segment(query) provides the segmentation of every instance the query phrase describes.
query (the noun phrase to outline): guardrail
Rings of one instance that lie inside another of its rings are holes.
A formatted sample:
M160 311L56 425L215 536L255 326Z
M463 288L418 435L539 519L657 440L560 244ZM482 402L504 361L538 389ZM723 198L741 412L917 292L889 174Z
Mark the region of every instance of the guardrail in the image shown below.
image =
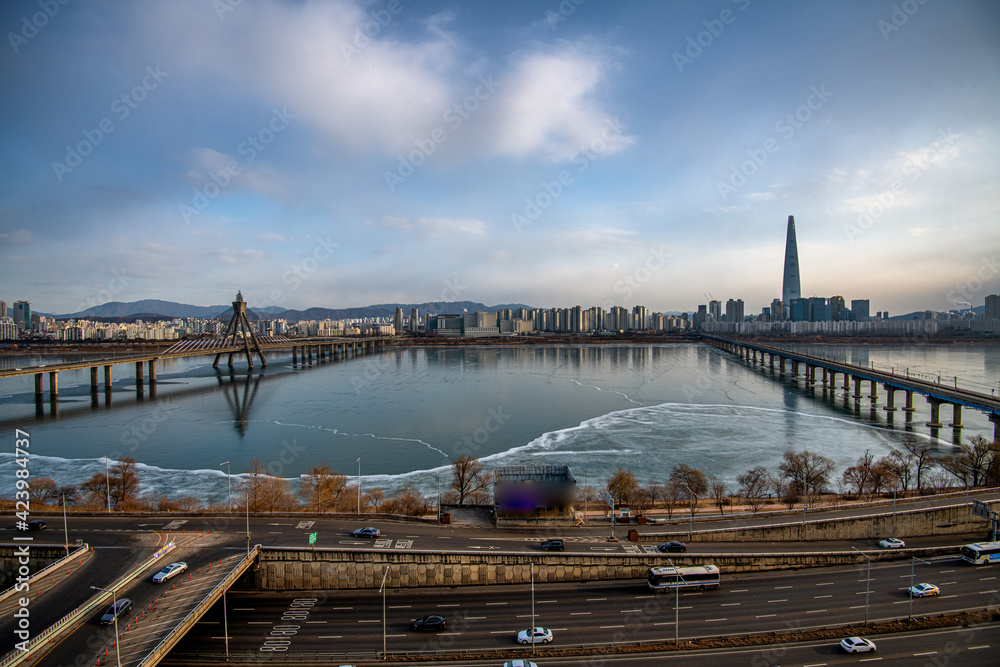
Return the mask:
M222 595L243 573L261 551L261 545L255 545L252 551L242 560L237 565L182 621L174 627L168 635L139 663L139 667L151 667L156 664L170 651L201 617Z
M68 561L79 556L81 551L89 551L89 544L84 543L79 548L32 575L27 581L29 590L34 583L52 571L59 568ZM18 592L18 584L16 584L0 594L0 603Z
M26 650L20 650L16 649L6 654L0 662L0 667L9 667L31 659L33 654L44 644L51 642L62 632L74 626L79 620L92 612L97 608L107 603L118 590L130 583L151 565L175 547L172 542L131 571L126 573L112 584L108 591L102 591L72 611L31 639Z

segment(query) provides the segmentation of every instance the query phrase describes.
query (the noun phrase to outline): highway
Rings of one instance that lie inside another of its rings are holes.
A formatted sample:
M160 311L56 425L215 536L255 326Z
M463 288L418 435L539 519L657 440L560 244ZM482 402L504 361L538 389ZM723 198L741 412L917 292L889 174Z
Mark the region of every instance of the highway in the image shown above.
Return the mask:
M679 594L679 608L674 608L675 593L653 593L642 580L607 583L540 585L534 586L534 624L553 629L555 646L567 647L612 643L673 641L676 632L682 640L734 634L823 628L838 624L864 623L867 596L870 622L908 617L911 602L906 590L910 583L910 560L872 564L870 582L866 566L857 566L724 576L722 589L715 591L690 591ZM230 593L228 619L230 651L239 654L285 649L285 653L328 654L331 659L374 657L382 648L382 596L376 591L320 591L272 594ZM389 652L421 652L446 650L491 650L516 648L516 633L532 624L532 594L530 585L386 591L386 644ZM941 596L911 600L914 616L924 616L1000 605L1000 569L977 568L950 557L915 563L915 582L927 581L941 586ZM218 607L205 616L174 651L173 660L222 651L222 610ZM433 612L449 618L449 629L435 635L415 633L408 628L410 620ZM309 612L288 620L288 612L299 607Z

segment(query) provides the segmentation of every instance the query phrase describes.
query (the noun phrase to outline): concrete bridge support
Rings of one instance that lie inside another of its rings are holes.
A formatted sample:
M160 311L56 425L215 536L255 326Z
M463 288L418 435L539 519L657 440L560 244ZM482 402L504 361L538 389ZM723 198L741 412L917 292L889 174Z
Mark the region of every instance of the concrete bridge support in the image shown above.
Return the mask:
M914 412L915 410L913 403L913 396L914 392L909 390L905 390L905 404L902 410L908 412Z
M929 397L927 399L931 407L931 415L930 420L925 423L928 426L934 428L940 428L944 425L940 421L940 407L943 403L943 401Z
M855 401L860 401L861 397L861 385L863 381L862 379L856 376L852 376L854 387L853 398L854 396Z
M799 362L796 360L792 360L791 367L791 374L794 378L798 376L798 370Z
M779 357L779 369L781 374L785 374L785 366L786 358L784 357Z
M90 383L91 393L97 393L98 389L98 370L97 366L90 367Z
M104 368L104 383L106 392L110 392L112 389L112 374L110 365L106 365Z
M994 425L994 442L1000 441L1000 414L996 413L992 413L989 415L989 419Z
M894 395L896 390L897 389L887 384L883 386L886 390L887 394L886 404L883 409L886 411L891 412L896 410L894 403Z
M878 396L877 392L877 388L878 384L875 380L870 380L870 392L869 397L873 402L877 401Z
M50 399L55 399L58 394L58 373L52 370L49 374L49 379Z
M143 365L141 361L137 361L139 362L135 362L135 372L136 382L137 386L141 388L144 378Z
M36 400L40 400L43 395L43 373L39 373L34 375L34 384Z
M156 359L152 359L147 362L148 372L149 377L148 380L150 387L153 388L156 383Z
M829 386L832 391L836 389L837 379L836 381L837 376L837 372L831 370L829 374Z
M769 366L772 370L775 366L774 361L774 356L776 356L772 353L769 353Z
M298 347L296 346L292 346L292 362L295 366L298 362Z
M956 429L964 428L964 426L962 423L962 405L955 403L957 404L953 404L953 415L952 422L948 425Z

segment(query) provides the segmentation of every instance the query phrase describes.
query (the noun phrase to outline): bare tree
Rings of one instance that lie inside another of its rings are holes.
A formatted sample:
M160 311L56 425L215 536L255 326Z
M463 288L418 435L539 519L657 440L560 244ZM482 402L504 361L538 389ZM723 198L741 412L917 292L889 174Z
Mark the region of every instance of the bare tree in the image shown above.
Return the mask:
M716 505L720 509L720 514L724 514L724 508L729 498L729 490L726 483L714 476L709 479L709 492L714 500Z
M672 518L672 514L682 496L682 488L679 482L675 480L668 480L663 487L663 496L668 518Z
M643 517L652 505L653 496L648 487L638 487L629 495L629 508L636 517Z
M829 482L829 476L833 472L835 464L832 460L822 455L805 450L799 452L785 451L779 469L782 476L796 484L804 502L808 504L809 494L818 495Z
M399 514L409 516L420 516L426 513L427 509L427 502L423 495L419 493L416 488L412 483L408 483L398 489L390 499L386 500L383 506L383 511L390 513Z
M348 487L348 479L346 475L331 470L326 463L309 468L307 473L299 479L300 495L308 508L317 512L332 511L337 509L341 498Z
M484 471L484 464L469 454L464 454L452 462L453 468L453 478L452 487L457 495L457 505L463 505L466 499L470 497L481 502L484 498L488 498L489 486L492 480L492 476L488 471Z
M768 473L764 466L755 466L736 478L739 485L739 494L750 507L753 513L757 513L766 502L768 492L771 486Z
M934 448L929 444L922 441L913 440L902 442L904 448L913 458L913 465L915 472L915 482L918 493L923 489L923 475L934 466Z
M639 486L632 471L619 467L617 471L608 479L606 487L608 492L616 502L631 506L631 498Z
M384 493L382 489L378 487L375 487L368 491L364 496L365 502L376 512L378 512L380 507L384 504Z
M60 501L58 484L51 478L47 477L30 478L28 490L30 503L40 505L50 505Z
M273 476L267 473L262 462L253 456L249 465L237 486L238 492L244 499L239 504L248 508L252 512L270 512L296 509L301 506L291 493L288 481L282 478Z
M700 470L684 464L677 464L671 471L670 479L677 481L686 492L696 500L700 496L708 492L708 483L705 474Z
M854 495L860 497L866 492L871 492L871 484L874 473L873 469L874 465L874 456L870 450L865 450L864 454L858 458L856 464L845 469L841 476L845 487L852 491Z

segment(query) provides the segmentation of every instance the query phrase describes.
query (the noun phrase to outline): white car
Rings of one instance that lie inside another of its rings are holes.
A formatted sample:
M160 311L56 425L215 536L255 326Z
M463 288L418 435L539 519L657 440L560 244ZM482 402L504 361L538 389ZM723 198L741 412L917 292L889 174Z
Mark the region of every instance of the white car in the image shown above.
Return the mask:
M184 572L188 568L186 562L175 562L165 567L154 575L152 579L153 583L163 583L169 579Z
M840 645L847 653L872 652L876 652L876 645L870 640L860 637L848 637L841 641Z
M896 538L888 538L880 541L879 546L883 548L900 548L905 547L905 543L903 540Z
M504 663L503 667L537 667L536 663L527 660L515 659L517 660L508 661Z
M523 630L518 633L517 640L519 644L535 644L540 643L545 644L551 642L553 638L552 630L540 627L534 627L534 628Z
M927 583L921 583L913 586L908 589L911 596L915 597L934 596L939 595L940 591L938 586Z

